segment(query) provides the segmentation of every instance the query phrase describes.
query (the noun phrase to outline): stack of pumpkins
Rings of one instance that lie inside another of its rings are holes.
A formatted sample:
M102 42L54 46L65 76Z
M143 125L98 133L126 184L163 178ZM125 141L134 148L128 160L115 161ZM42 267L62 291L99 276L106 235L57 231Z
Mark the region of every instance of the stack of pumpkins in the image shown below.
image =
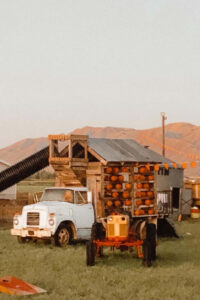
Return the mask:
M125 205L125 206L130 207L132 203L131 201L130 192L132 188L132 184L128 182L127 177L124 173L129 173L129 168L127 167L108 167L104 169L105 179L104 177L105 186L105 190L104 194L106 199L107 197L106 204L107 208L111 209L114 208L120 208ZM125 179L126 176L126 181Z
M154 203L155 203L154 190L154 169L150 167L152 166L146 165L148 166L140 166L137 173L135 173L134 178L135 203L134 208L135 206L134 215L136 216L151 215L155 214Z

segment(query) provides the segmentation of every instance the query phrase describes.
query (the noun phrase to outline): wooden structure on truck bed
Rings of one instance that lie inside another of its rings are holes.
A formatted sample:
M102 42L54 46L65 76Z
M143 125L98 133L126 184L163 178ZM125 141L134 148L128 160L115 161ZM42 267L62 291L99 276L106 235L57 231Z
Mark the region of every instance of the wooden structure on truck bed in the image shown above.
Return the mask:
M172 162L157 153L139 144L133 140L94 138L90 138L84 135L49 135L50 145L50 153L49 162L54 168L56 175L56 186L86 186L92 191L95 204L97 218L103 217L110 214L114 211L122 213L128 213L134 218L149 216L157 216L156 191L156 186L154 165L158 163L169 163Z

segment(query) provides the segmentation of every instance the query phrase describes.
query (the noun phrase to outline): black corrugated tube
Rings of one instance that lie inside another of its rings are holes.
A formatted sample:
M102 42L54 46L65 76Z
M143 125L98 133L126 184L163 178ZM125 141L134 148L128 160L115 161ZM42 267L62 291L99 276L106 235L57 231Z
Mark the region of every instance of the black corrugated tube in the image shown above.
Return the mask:
M46 147L32 155L28 157L14 165L8 168L0 173L0 192L24 179L29 176L42 169L49 165L48 159L49 157L49 147Z

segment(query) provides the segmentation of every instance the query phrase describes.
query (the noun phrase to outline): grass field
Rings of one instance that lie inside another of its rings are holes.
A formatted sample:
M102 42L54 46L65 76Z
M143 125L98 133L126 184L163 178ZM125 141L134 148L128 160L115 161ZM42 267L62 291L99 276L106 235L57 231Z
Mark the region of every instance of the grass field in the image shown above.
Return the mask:
M0 277L10 275L18 277L47 290L48 293L35 296L23 296L23 299L69 299L77 300L81 299L94 300L105 300L109 299L126 300L156 300L169 299L195 300L200 299L199 285L200 271L200 222L185 221L176 225L177 230L181 235L181 239L161 239L157 249L158 259L151 268L143 267L141 260L137 259L135 253L121 253L117 251L113 253L108 249L105 252L105 258L97 258L95 267L86 267L85 262L85 244L80 244L72 245L65 249L55 247L38 243L20 244L16 241L15 237L10 236L8 229L0 230L0 257L1 261L0 268ZM0 294L0 299L11 299L10 295ZM12 299L20 299L16 296L12 296Z

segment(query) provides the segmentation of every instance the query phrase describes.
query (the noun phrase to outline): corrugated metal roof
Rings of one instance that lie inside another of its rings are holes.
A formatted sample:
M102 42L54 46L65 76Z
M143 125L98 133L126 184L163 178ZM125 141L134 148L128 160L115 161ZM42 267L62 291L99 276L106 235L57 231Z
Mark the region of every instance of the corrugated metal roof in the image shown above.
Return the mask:
M116 139L94 138L89 138L88 142L88 146L89 146L104 159L109 162L144 162L167 163L171 163L172 161L155 152L151 150L146 148L138 143L134 140L128 139Z

